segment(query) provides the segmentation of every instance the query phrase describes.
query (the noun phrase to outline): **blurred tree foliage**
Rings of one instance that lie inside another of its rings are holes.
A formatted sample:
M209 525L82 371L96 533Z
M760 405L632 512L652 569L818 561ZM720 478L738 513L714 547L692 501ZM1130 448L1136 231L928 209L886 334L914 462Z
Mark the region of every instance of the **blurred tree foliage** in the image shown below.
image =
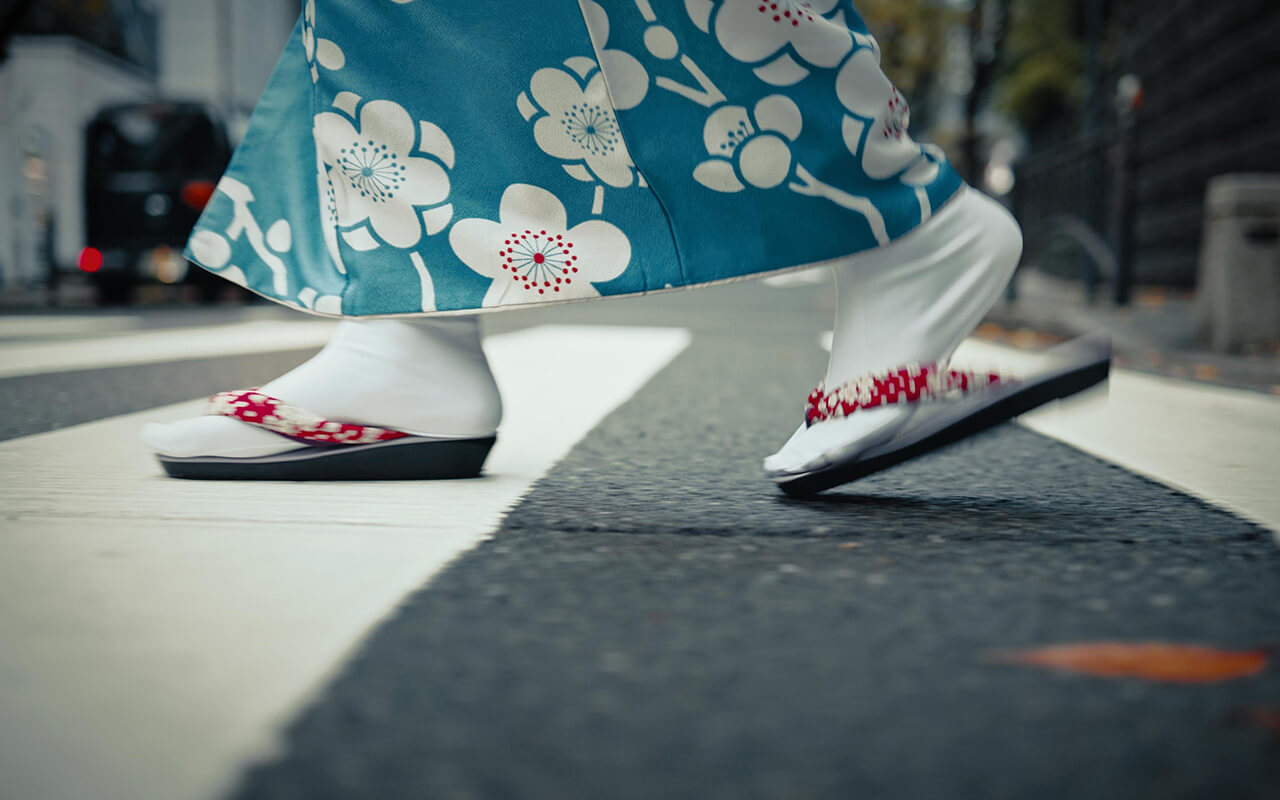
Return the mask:
M1013 0L1010 28L1003 57L1002 72L998 87L999 107L1014 116L1029 135L1075 115L1083 99L1083 49L1076 22L1078 0Z
M913 104L913 117L929 117L925 102L935 87L946 63L946 51L949 32L964 16L951 5L941 0L855 0L856 8L881 46L884 71ZM928 126L928 119L919 119L924 128Z

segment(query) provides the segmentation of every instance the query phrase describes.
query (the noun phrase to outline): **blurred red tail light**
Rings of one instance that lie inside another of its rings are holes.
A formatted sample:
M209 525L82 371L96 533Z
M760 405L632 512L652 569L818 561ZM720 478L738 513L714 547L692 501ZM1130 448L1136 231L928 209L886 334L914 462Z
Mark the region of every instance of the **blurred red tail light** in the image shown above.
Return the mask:
M210 200L216 190L216 185L213 181L197 180L186 183L182 188L180 195L183 202L192 208L198 210L203 210Z
M96 272L100 270L103 264L103 255L100 250L92 247L85 247L81 252L78 261L78 265L79 269L85 272L90 273Z

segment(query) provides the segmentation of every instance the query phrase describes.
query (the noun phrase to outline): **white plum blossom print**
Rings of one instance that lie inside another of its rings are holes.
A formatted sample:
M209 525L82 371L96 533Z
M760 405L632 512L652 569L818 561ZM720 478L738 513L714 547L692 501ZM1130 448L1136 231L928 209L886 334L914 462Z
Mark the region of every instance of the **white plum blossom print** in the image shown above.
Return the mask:
M292 228L286 219L278 219L264 230L252 210L256 197L250 186L229 175L224 175L217 185L217 191L231 199L233 206L232 219L224 235L207 228L199 230L190 240L189 251L197 263L231 278L241 285L245 285L243 272L230 263L232 256L231 243L244 238L258 257L272 273L272 289L278 297L288 296L288 267L279 255L292 251Z
M207 228L197 229L189 241L189 255L198 263L240 286L250 286L243 270L230 262L233 254L232 243L244 239L259 259L272 273L271 291L279 302L293 307L330 315L341 315L341 297L336 295L321 295L309 285L299 289L295 300L289 297L289 268L280 256L290 254L293 249L293 229L289 221L283 218L277 219L263 230L252 209L255 199L253 190L246 184L228 175L220 180L217 190L228 197L233 205L232 221L223 233ZM266 287L255 285L252 290L266 294Z
M639 60L625 51L608 48L610 25L608 16L604 8L593 0L582 0L581 7L592 43L599 55L599 66L608 84L609 95L615 109L626 110L639 105L646 95L649 87L649 74Z
M822 68L835 68L853 47L853 35L846 25L843 11L835 10L839 0L725 0L716 11L714 22L715 35L726 52L738 61L762 65L756 69L757 76L774 85L790 85L806 77L810 72L804 65Z
M339 189L329 174L329 170L324 160L323 150L317 139L316 144L317 180L321 229L325 244L333 265L339 273L346 274L346 270L339 246L338 237L337 196Z
M701 184L714 190L728 193L742 191L747 183L759 189L773 188L783 183L792 172L792 157L790 144L800 135L803 123L801 113L794 101L783 95L772 95L759 100L750 115L745 107L732 105L722 106L709 116L704 127L704 143L711 158L696 167L692 176Z
M498 221L463 218L450 229L449 241L457 257L476 272L493 280L483 300L484 308L600 297L592 282L607 281L620 276L630 262L631 245L626 235L613 224L599 219L588 220L569 228L564 204L551 192L528 184L514 184L502 194Z
M316 16L315 0L307 0L303 13L302 45L309 65L313 82L318 81L320 67L330 71L336 71L345 68L346 55L337 43L329 39L317 37L315 32Z
M863 169L869 177L876 179L888 178L909 167L922 157L922 150L908 135L910 116L908 103L880 69L875 52L869 48L859 48L843 66L837 75L837 95L844 107L852 113L843 120L844 141L851 153L860 158Z
M635 167L626 146L601 72L597 71L584 87L571 72L556 68L544 68L537 71L531 80L530 93L533 102L543 113L534 121L534 137L540 148L549 155L586 169L565 168L578 179L595 180L619 188L630 186L635 180Z
M439 161L414 154L418 126L403 107L391 101L377 100L367 102L360 111L358 129L346 115L335 111L322 112L315 117L315 138L333 190L334 212L338 225L345 228L366 222L383 242L395 248L412 248L422 238L422 222L419 209L440 204L449 196L450 184L445 168ZM435 125L422 122L422 129L434 135L423 138L422 147L437 144L448 154L430 153L445 164L452 163L452 145ZM321 202L329 202L327 190Z
M551 156L563 160L566 172L578 180L623 188L638 182L638 175L622 135L615 112L638 106L648 93L649 75L639 60L624 51L607 48L610 25L607 13L594 0L582 0L582 10L599 62L584 56L570 58L565 63L566 69L544 67L533 74L528 93L520 93L516 103L524 118L534 122L534 137L540 148ZM603 188L598 184L594 213L600 214Z

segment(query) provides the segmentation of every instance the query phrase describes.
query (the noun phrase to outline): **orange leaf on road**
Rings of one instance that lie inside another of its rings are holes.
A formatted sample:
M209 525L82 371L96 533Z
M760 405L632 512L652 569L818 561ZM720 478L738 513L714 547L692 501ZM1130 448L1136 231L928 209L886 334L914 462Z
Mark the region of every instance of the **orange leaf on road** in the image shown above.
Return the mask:
M1011 651L1000 651L988 654L987 661L994 663L1044 667L1105 677L1132 678L1171 683L1208 683L1255 675L1265 668L1269 659L1269 650L1226 651L1204 646L1149 642L1088 642Z

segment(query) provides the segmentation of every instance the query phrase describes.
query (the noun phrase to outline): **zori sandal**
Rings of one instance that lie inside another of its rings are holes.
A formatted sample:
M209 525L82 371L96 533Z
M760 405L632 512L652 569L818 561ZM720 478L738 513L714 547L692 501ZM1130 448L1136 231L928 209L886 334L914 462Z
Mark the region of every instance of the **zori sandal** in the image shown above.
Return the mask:
M849 454L831 453L822 467L805 472L779 472L769 475L785 493L795 496L811 495L861 478L962 440L1047 403L1082 391L1107 380L1111 361L1110 339L1089 336L1067 342L1044 353L1051 366L1030 377L1013 381L994 373L976 373L939 369L935 364L916 364L879 374L863 376L830 390L820 385L808 398L805 424L809 427L865 409L893 403L919 403L913 414L889 441L862 451L851 446Z
M174 478L235 480L332 481L451 479L477 477L497 437L493 435L471 438L426 437L395 430L329 420L252 389L219 393L211 398L205 414L231 417L263 428L298 443L297 448L273 455L247 458L211 456L179 457L156 455L167 474Z

